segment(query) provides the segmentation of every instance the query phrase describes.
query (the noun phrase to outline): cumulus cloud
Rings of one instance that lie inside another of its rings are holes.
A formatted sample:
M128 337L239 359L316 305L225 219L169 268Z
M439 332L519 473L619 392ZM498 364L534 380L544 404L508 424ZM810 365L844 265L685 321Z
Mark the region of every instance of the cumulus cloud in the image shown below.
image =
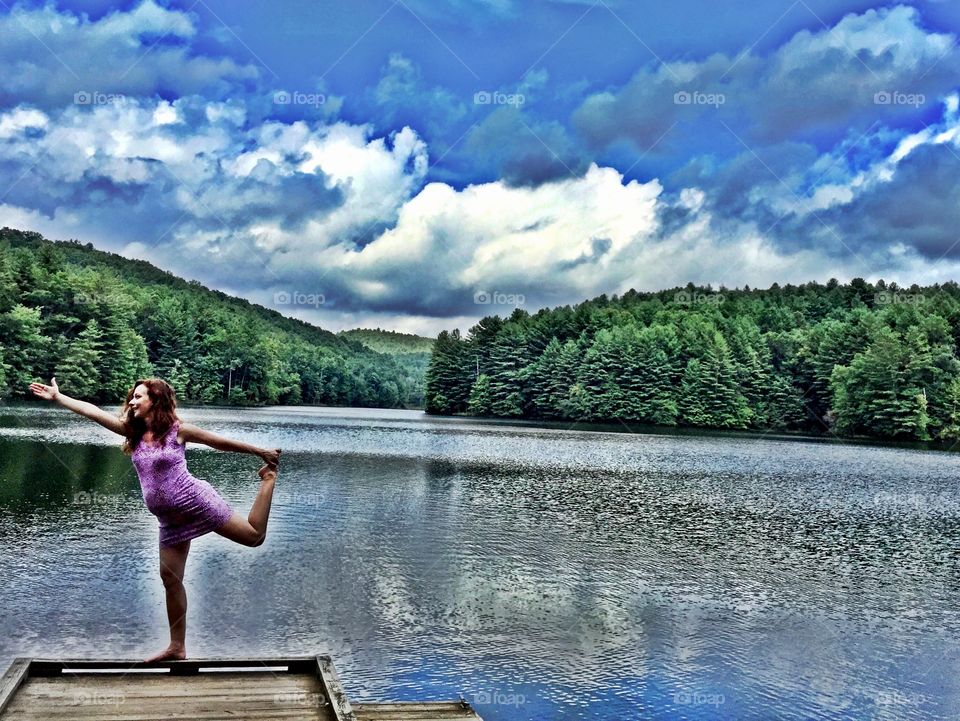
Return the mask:
M63 228L72 233L82 231L113 246L144 242L155 258L181 265L184 246L197 255L190 259L190 265L205 264L213 275L225 246L235 247L240 255L253 249L283 252L274 238L278 234L299 232L309 220L313 245L362 244L380 226L391 223L400 207L420 185L426 170L426 146L410 129L402 129L391 138L370 138L370 128L339 123L330 125L270 122L251 128L240 127L222 104L206 104L196 97L171 102L125 99L98 107L70 106L54 119L35 109L20 107L0 115L0 167L19 180L5 194L8 207L37 209L52 218L64 208L86 217L86 221ZM237 269L223 268L224 274L249 271L242 263Z
M559 300L594 287L597 273L617 274L617 258L634 242L652 233L658 182L621 184L622 177L613 169L592 166L584 177L543 184L535 188L512 188L501 181L470 186L459 192L443 183L431 183L401 209L397 224L360 252L342 256L337 264L363 280L359 282L346 275L342 281L352 300L372 309L406 308L423 315L444 316L477 310L474 295L485 292L519 296L536 303ZM576 262L586 256L590 262Z

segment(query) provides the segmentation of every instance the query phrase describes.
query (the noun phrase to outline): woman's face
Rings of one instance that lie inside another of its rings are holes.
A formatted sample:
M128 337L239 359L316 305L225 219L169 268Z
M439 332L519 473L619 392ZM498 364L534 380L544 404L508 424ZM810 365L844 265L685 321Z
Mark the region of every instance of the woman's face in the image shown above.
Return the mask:
M135 417L143 419L147 418L152 407L152 403L148 394L148 390L145 385L141 384L136 387L129 403L131 409Z

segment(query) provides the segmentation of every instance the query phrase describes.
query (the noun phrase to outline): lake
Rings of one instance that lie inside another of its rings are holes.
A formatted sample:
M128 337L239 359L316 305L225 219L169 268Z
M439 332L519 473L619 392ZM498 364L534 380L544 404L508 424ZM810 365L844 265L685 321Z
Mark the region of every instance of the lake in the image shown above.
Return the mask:
M267 537L261 548L244 548L214 534L193 540L186 572L190 656L331 654L351 700L467 699L486 721L594 719L960 719L960 456L943 452L762 437L639 434L556 424L519 424L427 416L415 411L286 407L242 410L183 407L180 416L217 433L284 452ZM156 519L145 508L131 461L119 451L120 437L62 408L36 402L0 406L0 657L4 669L14 656L143 658L164 647L168 641L163 591L158 572ZM248 512L258 486L259 459L190 445L186 453L191 473L212 483L237 511Z

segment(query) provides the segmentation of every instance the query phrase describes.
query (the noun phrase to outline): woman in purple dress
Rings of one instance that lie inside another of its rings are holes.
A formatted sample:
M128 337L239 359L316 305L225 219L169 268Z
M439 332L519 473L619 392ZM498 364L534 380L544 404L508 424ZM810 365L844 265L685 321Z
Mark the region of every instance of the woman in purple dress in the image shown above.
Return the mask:
M176 413L176 399L173 387L159 378L138 379L129 391L118 416L113 416L93 404L71 398L60 393L54 377L49 386L38 383L29 384L31 391L41 398L54 401L70 410L97 422L125 438L123 452L130 455L139 477L144 499L149 510L158 517L160 528L160 573L165 589L171 640L168 647L146 661L186 659L185 634L187 599L183 582L184 570L191 539L213 531L231 540L247 546L259 546L264 542L281 449L268 450L225 438L180 420ZM258 470L261 485L251 511L246 518L234 511L207 481L193 477L187 469L184 454L186 442L202 443L218 450L248 453L259 456L266 464Z

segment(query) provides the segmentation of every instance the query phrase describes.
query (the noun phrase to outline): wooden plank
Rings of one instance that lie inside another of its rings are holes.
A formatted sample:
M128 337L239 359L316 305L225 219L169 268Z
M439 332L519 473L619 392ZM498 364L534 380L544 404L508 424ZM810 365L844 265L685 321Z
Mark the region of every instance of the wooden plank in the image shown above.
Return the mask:
M316 675L264 672L254 673L247 671L201 673L187 678L178 675L166 673L155 674L135 673L130 674L98 673L91 674L81 673L65 673L59 676L29 676L30 684L39 688L69 688L73 686L86 684L101 687L115 686L113 687L132 686L150 688L158 688L188 686L197 688L214 687L235 687L239 684L247 685L284 688L299 687L314 687L323 690L322 680Z
M122 676L113 674L73 675L68 674L58 677L32 677L21 688L17 694L53 695L71 693L78 689L89 688L118 691L123 690L146 696L169 694L173 688L194 688L196 693L216 692L221 689L267 689L283 692L301 690L314 690L322 693L324 688L321 680L314 676L294 674L253 674L243 672L233 673L199 674L188 679L170 674L141 674Z
M482 721L481 717L473 710L466 701L456 701L422 702L369 702L352 704L358 721L428 721L460 719L466 721Z
M297 707L280 707L266 703L256 704L247 703L227 705L184 705L174 708L169 707L159 708L136 706L132 704L101 704L97 706L62 706L54 709L50 707L28 707L12 708L3 714L4 721L26 719L41 719L45 721L151 721L156 719L186 721L198 721L205 719L216 721L269 718L298 719L302 721L334 721L334 717L329 707L319 708Z
M427 708L428 709L436 709L443 708L463 710L471 710L470 705L466 701L456 700L449 700L447 701L385 701L357 702L353 703L354 709L361 707L367 707L379 709L394 709L398 710Z
M18 657L13 662L0 680L0 712L1 714L14 696L21 685L28 676L30 668L30 658Z
M43 719L47 721L70 721L74 719L143 721L171 719L309 719L319 721L339 721L328 698L326 681L319 673L316 657L281 657L277 658L220 658L162 662L150 664L134 659L22 659L22 663L8 670L10 706L7 713L0 713L3 720Z
M352 708L334 667L331 657L327 655L317 655L315 659L317 672L325 687L325 691L338 721L356 721Z
M5 721L39 719L46 721L214 721L244 719L300 719L304 721L337 721L324 692L321 680L315 676L258 674L240 672L235 674L200 674L196 676L165 674L159 677L68 674L57 678L43 677L28 679L22 686L7 711L0 716ZM151 687L145 696L143 687L148 681Z
M0 680L0 721L293 721L482 721L466 701L394 702L351 704L329 655L307 657L189 659L148 664L140 660L106 659L16 659Z

